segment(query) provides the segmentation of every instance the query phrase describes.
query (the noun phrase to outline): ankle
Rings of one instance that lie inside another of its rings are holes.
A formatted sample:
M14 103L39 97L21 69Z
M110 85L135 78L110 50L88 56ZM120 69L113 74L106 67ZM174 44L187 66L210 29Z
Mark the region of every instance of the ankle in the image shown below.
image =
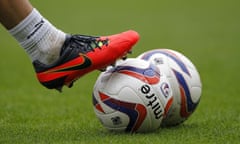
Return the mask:
M46 19L35 9L33 9L31 13L23 20L17 25L13 28L9 30L10 34L15 38L24 49L30 57L32 61L38 60L46 64L48 64L52 63L58 59L63 43L64 43L66 34L54 26Z

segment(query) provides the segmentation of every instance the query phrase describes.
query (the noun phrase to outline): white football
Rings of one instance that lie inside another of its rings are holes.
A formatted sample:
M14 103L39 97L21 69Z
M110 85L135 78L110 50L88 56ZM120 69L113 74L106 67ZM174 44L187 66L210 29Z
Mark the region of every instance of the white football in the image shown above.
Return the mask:
M165 114L164 111L166 103L171 97L171 88L169 87L169 83L166 77L161 77L159 70L156 66L146 61L139 59L128 59L119 63L114 67L108 68L107 71L101 73L98 78L94 86L93 95L93 102L95 114L105 128L114 131L139 132L147 132L152 131L158 129L161 125L162 120Z
M173 103L171 106L170 110L166 113L166 117L164 117L162 124L166 126L172 126L177 125L185 121L196 109L199 103L201 95L202 90L202 86L200 78L198 71L192 62L185 56L183 54L173 50L167 49L155 49L143 53L139 56L137 58L145 60L153 64L158 67L160 71L165 75L170 83L172 89L173 99Z

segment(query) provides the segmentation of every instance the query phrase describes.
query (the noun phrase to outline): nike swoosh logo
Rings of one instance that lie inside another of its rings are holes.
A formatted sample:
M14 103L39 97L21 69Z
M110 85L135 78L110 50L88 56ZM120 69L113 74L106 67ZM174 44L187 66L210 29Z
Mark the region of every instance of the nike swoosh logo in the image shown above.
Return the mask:
M69 66L65 67L58 66L52 69L50 69L47 71L42 72L37 74L38 80L41 82L45 82L55 80L69 75L71 72L72 71L78 70L85 69L91 66L92 64L91 60L85 55L80 54L79 57L71 61L74 63L78 63L77 64L73 64Z
M84 69L91 66L92 62L91 61L87 56L80 54L80 56L83 60L81 64L80 62L80 64L71 66L64 68L52 71L53 72L62 72L76 70Z

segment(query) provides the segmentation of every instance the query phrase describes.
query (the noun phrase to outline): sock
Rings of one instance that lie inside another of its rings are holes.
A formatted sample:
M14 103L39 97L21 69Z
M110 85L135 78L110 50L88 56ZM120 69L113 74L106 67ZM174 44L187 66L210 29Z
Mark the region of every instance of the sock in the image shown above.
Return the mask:
M46 19L34 8L30 14L23 20L17 25L13 28L9 30L9 32L19 43L25 50L30 57L32 61L38 60L43 63L46 64L50 64L56 61L59 57L61 49L66 37L66 34L54 26Z

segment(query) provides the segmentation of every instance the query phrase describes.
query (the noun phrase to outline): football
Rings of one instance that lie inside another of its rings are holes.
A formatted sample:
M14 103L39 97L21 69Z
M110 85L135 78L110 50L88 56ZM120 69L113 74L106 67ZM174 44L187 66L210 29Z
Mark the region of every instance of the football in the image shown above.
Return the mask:
M193 63L185 56L181 53L174 50L166 49L155 49L143 53L139 56L137 58L145 60L153 64L159 68L160 72L164 73L170 83L172 90L173 98L173 102L171 106L163 120L162 125L165 126L174 126L179 124L185 121L188 117L192 115L199 103L201 95L202 90L202 86L199 73Z
M109 68L104 72L99 75L93 89L93 100L94 110L97 117L105 128L112 131L137 132L149 132L158 129L161 125L162 120L165 114L165 106L170 104L165 104L172 98L171 89L168 81L166 77L161 77L159 70L156 66L144 60L130 58L126 60L121 62L120 62L114 67Z

